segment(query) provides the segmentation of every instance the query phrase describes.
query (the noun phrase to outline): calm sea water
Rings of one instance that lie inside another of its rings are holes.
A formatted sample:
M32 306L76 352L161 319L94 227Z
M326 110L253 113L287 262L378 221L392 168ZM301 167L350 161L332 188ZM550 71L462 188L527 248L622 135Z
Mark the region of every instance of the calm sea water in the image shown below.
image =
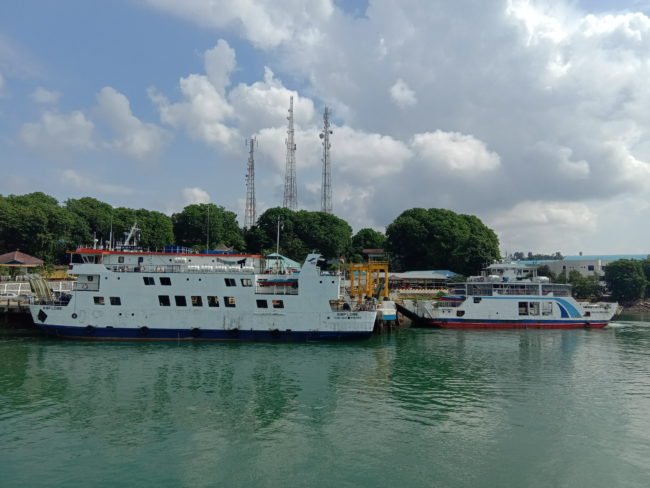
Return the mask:
M406 330L354 344L92 344L48 340L37 337L0 336L0 487L252 487L362 487L650 487L650 323L619 322L602 331L472 331Z

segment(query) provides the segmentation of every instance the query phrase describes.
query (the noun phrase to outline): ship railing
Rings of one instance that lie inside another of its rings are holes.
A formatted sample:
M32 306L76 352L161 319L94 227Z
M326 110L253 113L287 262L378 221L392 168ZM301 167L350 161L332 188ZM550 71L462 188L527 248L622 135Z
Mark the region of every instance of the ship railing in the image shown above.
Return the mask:
M106 269L113 272L140 273L181 273L211 274L234 273L255 273L255 268L251 266L233 266L185 265L179 265L174 265L106 265Z

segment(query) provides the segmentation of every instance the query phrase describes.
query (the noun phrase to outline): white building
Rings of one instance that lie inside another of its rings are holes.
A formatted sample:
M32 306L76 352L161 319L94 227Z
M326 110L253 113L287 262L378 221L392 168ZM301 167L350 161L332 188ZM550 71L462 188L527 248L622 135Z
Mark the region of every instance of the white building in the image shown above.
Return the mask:
M581 255L566 256L561 260L530 260L522 261L523 263L541 266L546 265L556 276L560 274L564 271L568 277L570 271L578 271L584 276L592 276L596 275L600 278L604 277L605 269L608 264L621 259L644 260L648 258L648 254L609 255Z

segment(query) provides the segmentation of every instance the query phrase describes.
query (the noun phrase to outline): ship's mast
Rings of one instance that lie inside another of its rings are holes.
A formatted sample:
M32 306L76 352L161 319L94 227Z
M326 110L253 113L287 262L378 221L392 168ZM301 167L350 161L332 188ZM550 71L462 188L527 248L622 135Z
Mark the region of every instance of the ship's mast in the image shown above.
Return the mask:
M334 132L330 130L329 115L329 109L325 107L323 115L323 129L319 136L322 140L323 150L322 164L323 162L322 183L321 212L332 213L332 199L330 153L331 144L328 137Z
M283 207L295 210L297 207L297 195L296 172L296 163L295 156L296 146L294 138L293 97L290 97L290 104L288 120L288 126L286 144L287 149L285 175L285 183L284 190Z
M245 213L244 224L244 228L251 228L256 222L256 209L255 186L255 174L254 151L257 144L257 139L253 137L245 143L249 146L249 155L247 167L246 182L246 190L247 188Z

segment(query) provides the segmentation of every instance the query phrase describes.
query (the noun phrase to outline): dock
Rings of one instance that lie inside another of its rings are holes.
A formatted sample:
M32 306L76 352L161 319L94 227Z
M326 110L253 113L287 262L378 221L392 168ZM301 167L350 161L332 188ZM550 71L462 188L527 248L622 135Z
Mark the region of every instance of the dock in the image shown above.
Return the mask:
M32 318L29 309L29 301L21 299L9 298L0 298L0 327L5 328L9 327L13 328L30 327L34 326Z

